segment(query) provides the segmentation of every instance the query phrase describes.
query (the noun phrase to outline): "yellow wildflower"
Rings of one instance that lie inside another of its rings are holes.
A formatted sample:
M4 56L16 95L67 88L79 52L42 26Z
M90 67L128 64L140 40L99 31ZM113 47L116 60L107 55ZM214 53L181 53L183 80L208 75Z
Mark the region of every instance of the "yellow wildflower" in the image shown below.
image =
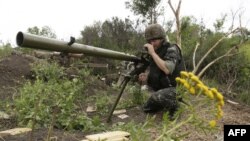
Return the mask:
M205 92L208 91L208 87L204 85L202 85L202 88Z
M211 88L211 90L214 94L218 93L217 89L215 88Z
M223 111L218 111L217 116L218 120L219 119L223 117Z
M179 77L178 78L177 76L176 81L182 84L186 83L186 80Z
M190 87L189 83L188 83L186 80L184 84L183 82L184 87L187 89L191 88Z
M209 90L207 91L205 92L207 92L207 96L211 99L214 99L214 97L213 93Z
M222 111L222 107L218 102L217 107L218 111Z
M188 78L189 75L188 74L186 71L181 71L180 73L182 78Z
M188 73L189 77L196 76L191 72Z
M224 106L224 101L222 100L220 101L219 102L218 104L221 106Z
M219 101L222 101L224 99L222 94L218 92L217 91L216 96Z
M203 90L203 84L199 83L195 86L201 90Z
M189 92L194 95L195 93L195 88L194 87L190 87Z
M212 127L212 128L216 126L216 121L215 120L211 120L209 123L210 127Z
M180 82L181 78L180 77L176 77L175 81L176 79L176 82Z
M197 83L200 83L201 82L197 76L193 76L192 75L191 80Z
M204 94L207 95L209 94L209 91L207 87L205 86L203 86Z

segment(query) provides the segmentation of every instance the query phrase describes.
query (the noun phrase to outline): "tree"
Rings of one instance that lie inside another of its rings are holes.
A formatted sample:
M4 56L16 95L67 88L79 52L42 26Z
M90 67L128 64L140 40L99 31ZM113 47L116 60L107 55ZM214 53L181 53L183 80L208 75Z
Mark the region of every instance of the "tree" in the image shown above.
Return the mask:
M83 44L87 44L104 48L109 48L107 49L126 51L134 50L136 46L140 44L143 37L142 35L137 33L133 26L133 22L125 17L125 20L119 19L118 17L114 17L110 19L112 20L107 20L102 23L100 22L94 23L94 25L86 26L83 31L81 31L82 38L81 40Z
M145 18L149 20L149 24L157 23L157 18L161 15L163 14L163 7L159 8L161 10L158 10L158 7L161 1L162 0L131 0L130 2L128 1L125 3L127 8L130 9L131 9L132 13L133 11L135 15L140 15Z
M111 41L113 45L119 48L125 49L126 51L126 48L131 48L130 40L133 36L135 33L135 31L132 25L132 21L131 21L128 19L122 20L117 17L113 17L111 21L107 20L102 24L102 39L107 41L108 39L110 43Z
M81 31L82 39L81 37L81 42L84 44L96 46L101 46L102 48L100 38L102 33L101 29L102 23L100 22L96 22L92 25L88 26L85 27L83 31Z
M36 26L33 27L27 29L28 34L29 33L41 36L52 38L56 38L56 35L52 29L48 26L43 26L41 29Z
M223 30L223 26L225 22L225 20L227 15L223 15L222 18L218 19L216 19L216 21L213 25L215 29L216 32L221 32L222 28Z

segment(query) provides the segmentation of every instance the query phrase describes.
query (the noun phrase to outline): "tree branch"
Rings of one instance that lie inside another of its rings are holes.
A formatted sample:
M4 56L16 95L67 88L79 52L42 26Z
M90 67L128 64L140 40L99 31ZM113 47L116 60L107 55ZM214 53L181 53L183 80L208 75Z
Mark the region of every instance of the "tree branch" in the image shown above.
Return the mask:
M195 49L193 53L193 70L196 66L196 61L195 63L196 53L199 45L200 45L197 41Z
M208 64L201 70L197 76L200 77L201 77L208 68L221 59L228 56L232 56L237 54L239 53L234 53L230 54L233 50L237 48L237 46L235 46L229 50L223 55L215 59Z
M192 72L195 74L196 74L200 66L207 56L217 47L219 43L225 39L226 37L235 32L239 29L238 28L236 29L235 29L230 32L229 32L223 36L210 48L200 60L197 65Z
M179 0L179 2L176 11L174 8L172 4L171 0L168 0L168 3L171 9L174 14L176 21L176 44L178 44L178 45L181 49L181 27L180 16L180 12L181 4L182 0Z

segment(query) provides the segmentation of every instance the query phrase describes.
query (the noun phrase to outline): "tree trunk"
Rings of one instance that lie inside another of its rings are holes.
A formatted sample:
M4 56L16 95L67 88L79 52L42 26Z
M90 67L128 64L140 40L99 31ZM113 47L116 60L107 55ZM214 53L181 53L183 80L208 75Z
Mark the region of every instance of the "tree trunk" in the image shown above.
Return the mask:
M175 16L176 22L176 45L177 43L179 47L182 48L181 45L181 25L180 16L180 12L181 4L182 0L179 0L178 6L176 10L174 8L172 4L171 0L168 0L168 3L171 9Z

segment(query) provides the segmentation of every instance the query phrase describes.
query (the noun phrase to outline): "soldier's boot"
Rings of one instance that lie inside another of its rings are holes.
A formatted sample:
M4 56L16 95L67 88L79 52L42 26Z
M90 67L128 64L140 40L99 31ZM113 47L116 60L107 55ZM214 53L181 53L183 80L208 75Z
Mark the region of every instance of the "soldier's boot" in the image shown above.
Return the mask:
M151 96L148 100L143 106L142 108L145 113L154 113L159 111L163 109L164 107L159 103Z
M169 111L169 118L170 120L174 120L175 118L175 114L179 108L179 104L176 104L176 105L170 108Z

